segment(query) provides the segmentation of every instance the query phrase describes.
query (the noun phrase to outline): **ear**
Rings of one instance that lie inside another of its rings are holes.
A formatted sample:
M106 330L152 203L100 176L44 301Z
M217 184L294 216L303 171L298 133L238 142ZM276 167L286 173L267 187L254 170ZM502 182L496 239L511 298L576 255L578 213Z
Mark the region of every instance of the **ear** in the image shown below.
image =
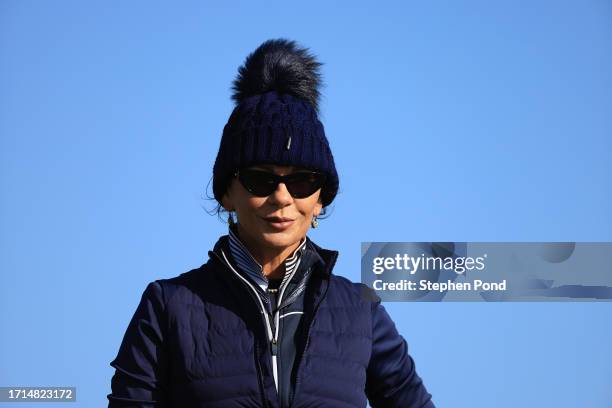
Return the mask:
M322 203L320 195L319 198L315 206L313 213L314 216L318 217L320 214L322 210Z
M233 201L230 194L229 189L228 189L222 198L222 207L227 211L234 211L235 209L233 203Z

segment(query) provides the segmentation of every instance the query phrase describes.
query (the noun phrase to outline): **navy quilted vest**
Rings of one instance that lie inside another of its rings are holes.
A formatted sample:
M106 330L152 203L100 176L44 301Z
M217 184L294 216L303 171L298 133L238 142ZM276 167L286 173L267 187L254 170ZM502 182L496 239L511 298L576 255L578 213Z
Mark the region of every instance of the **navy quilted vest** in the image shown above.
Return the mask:
M108 395L109 407L174 407L178 408L213 407L280 407L273 379L270 350L262 316L253 298L220 260L211 252L209 261L200 267L170 279L157 280L148 285L126 332L117 357L111 364L116 370L111 383L112 393ZM404 339L399 335L379 299L364 291L364 286L331 273L338 253L315 246L324 263L314 271L305 295L303 343L298 344L297 375L292 407L365 407L368 399L373 407L433 407L431 399L415 370Z

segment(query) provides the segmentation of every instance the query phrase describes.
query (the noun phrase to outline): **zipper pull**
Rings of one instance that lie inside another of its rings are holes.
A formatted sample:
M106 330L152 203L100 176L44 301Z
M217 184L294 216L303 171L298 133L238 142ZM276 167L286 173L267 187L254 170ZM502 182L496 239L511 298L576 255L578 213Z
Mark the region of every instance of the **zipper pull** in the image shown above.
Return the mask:
M278 346L277 341L276 339L272 339L270 343L271 347L271 353L274 357L275 356L278 354Z

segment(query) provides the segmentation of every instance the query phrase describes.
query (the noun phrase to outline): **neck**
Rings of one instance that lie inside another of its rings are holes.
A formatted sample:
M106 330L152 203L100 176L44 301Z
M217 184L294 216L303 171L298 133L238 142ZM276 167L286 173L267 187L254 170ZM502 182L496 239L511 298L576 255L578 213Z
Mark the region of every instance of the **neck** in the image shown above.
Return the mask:
M255 242L241 226L240 224L237 224L238 236L249 252L262 267L262 271L265 277L269 279L278 279L283 277L285 273L285 268L284 263L287 258L292 255L302 242L301 240L287 247L263 247Z

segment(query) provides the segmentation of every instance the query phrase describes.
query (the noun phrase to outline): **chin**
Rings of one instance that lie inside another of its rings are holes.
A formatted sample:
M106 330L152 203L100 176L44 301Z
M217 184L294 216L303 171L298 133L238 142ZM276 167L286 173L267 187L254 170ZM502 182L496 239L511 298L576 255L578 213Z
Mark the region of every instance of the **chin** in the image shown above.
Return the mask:
M262 234L262 244L269 247L280 248L285 248L290 246L300 241L301 237L297 236L294 232L266 232Z

